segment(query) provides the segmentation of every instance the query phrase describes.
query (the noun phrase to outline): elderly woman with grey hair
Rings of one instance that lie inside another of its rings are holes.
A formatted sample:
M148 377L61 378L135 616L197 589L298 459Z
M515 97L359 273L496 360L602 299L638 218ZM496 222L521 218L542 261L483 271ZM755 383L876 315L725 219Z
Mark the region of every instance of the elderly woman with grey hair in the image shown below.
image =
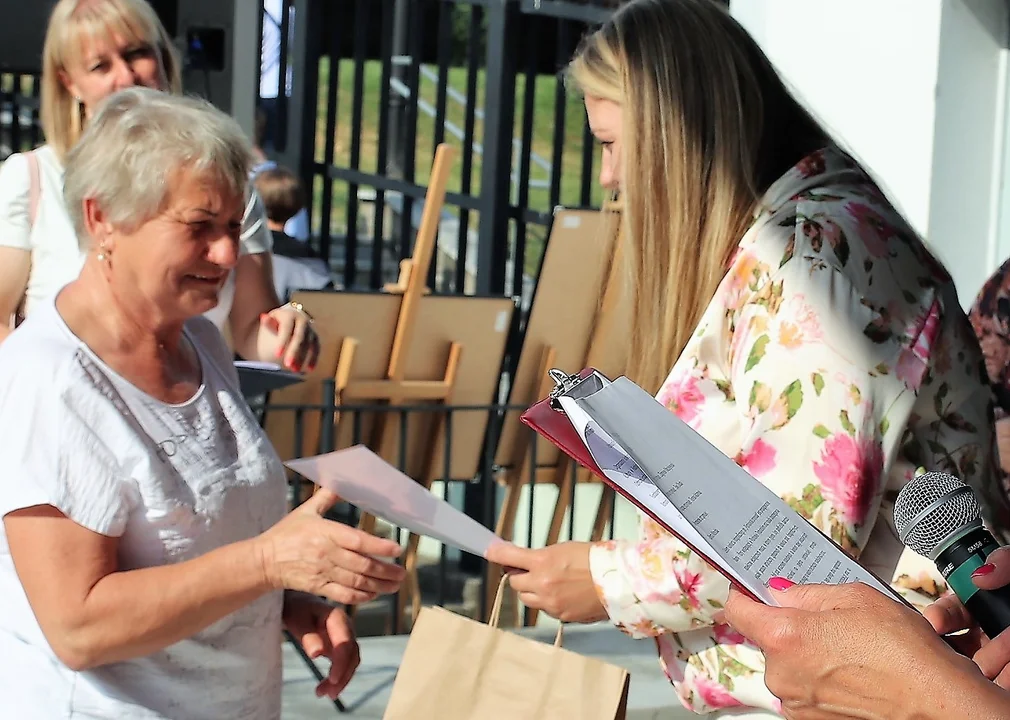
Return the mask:
M90 247L82 272L0 346L0 693L0 716L15 718L278 718L280 711L282 625L299 638L309 655L329 657L333 667L316 692L335 697L354 673L359 653L347 616L328 601L358 603L397 589L403 569L383 559L399 555L399 545L322 518L336 497L324 491L285 515L285 469L242 398L229 351L219 331L202 314L213 307L237 256L250 149L236 123L204 102L136 88L114 94L94 117L66 163L65 196L77 231Z

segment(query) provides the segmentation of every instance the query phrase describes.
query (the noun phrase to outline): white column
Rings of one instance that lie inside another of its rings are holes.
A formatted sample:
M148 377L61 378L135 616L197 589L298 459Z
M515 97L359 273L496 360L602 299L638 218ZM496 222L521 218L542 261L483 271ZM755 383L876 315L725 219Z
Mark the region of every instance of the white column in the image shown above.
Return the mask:
M260 35L259 30L260 2L251 0L234 0L233 23L231 29L232 39L230 112L250 138L254 137L255 112L259 90L258 82L260 59Z
M1006 128L1006 41L1010 19L1004 0L946 0L943 4L931 186L929 242L948 266L956 281L962 306L970 306L986 278L1002 261L1010 248L1001 245L999 236L1001 212L1005 212L1000 191L1005 170L1003 139Z

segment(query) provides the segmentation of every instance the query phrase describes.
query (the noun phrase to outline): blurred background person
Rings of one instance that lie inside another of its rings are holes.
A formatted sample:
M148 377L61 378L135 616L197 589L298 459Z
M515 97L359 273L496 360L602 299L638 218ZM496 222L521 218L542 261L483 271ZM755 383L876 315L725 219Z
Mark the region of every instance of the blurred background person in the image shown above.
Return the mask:
M13 154L0 168L0 319L12 316L20 306L26 316L80 272L85 256L63 200L63 162L101 102L114 91L138 85L172 93L180 93L180 63L164 27L146 0L59 0L50 15L43 52L41 119L47 144L29 154ZM305 312L289 305L280 307L272 283L269 233L257 195L247 191L243 220L241 258L229 277L216 306L208 310L208 318L226 332L236 352L246 359L280 360L291 369L311 366L318 353L318 339ZM35 217L31 217L33 185L39 201ZM0 342L9 332L6 321L0 324Z
M970 311L969 316L984 356L986 373L994 396L996 432L1003 486L1010 493L1010 259L984 282Z
M333 286L330 268L313 250L309 244L298 240L287 234L286 224L300 212L305 212L305 197L300 180L290 170L278 166L263 170L254 176L254 185L263 202L273 245L273 279L277 297L284 301L288 300L292 291L300 289L317 290Z

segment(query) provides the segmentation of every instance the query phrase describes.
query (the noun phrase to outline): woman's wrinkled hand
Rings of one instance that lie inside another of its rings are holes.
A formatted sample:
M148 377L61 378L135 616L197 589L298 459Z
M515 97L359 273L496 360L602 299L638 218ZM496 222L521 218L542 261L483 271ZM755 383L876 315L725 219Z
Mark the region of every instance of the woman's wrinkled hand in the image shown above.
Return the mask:
M277 308L260 316L260 331L257 338L257 349L260 361L277 363L294 372L310 372L315 368L320 352L320 339L313 327L312 319L307 312L291 303Z
M338 603L357 604L369 601L380 595L397 592L405 573L404 567L378 558L397 558L401 553L401 546L393 541L377 537L352 527L325 519L322 515L339 500L333 492L320 488L310 499L295 509L273 527L255 539L260 555L265 582L272 588L300 591L323 597Z
M991 639L986 636L956 595L951 594L940 599L925 609L924 615L936 631L942 635L952 635L947 639L951 645L965 656L971 657L985 676L1003 688L1010 689L1010 630L1002 632L995 638ZM982 590L995 590L1010 584L1010 548L1000 548L988 556L987 562L972 575L972 582Z

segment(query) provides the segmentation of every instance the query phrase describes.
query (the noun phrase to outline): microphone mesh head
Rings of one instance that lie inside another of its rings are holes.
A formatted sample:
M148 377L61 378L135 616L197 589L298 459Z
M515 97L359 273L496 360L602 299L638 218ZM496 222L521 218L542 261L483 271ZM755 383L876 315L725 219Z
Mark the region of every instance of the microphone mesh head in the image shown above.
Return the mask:
M946 473L930 472L914 478L900 491L894 506L894 518L897 531L904 544L917 553L926 557L931 557L938 544L965 526L978 522L981 517L981 510L974 492L960 480ZM962 491L948 498L922 517L918 517L924 510L944 496L958 490Z

